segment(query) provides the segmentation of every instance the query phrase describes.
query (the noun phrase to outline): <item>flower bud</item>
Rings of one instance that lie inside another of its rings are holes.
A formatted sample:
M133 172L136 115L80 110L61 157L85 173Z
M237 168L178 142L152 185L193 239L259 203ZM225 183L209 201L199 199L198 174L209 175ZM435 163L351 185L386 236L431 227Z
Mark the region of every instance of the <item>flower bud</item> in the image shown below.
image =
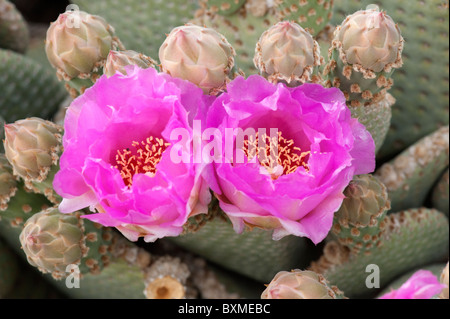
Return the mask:
M82 78L89 78L93 72L103 65L110 50L114 50L121 46L119 40L115 37L113 28L101 17L89 14L82 11L69 11L60 14L57 20L51 24L47 32L45 49L48 59L52 66L58 70L58 76L63 78L67 81L77 77Z
M113 76L117 71L125 75L126 75L125 67L129 65L136 65L141 68L145 69L149 67L155 67L156 63L152 58L148 57L143 54L130 50L120 51L111 50L108 55L104 68L104 73L109 77Z
M335 218L350 225L354 225L360 227L369 226L374 223L373 218L379 216L389 208L389 201L386 187L376 178L369 174L355 176L344 191L345 198L340 208L335 214Z
M321 64L321 58L319 45L308 32L304 30L301 26L295 23L287 21L283 21L274 25L263 33L256 47L254 61L255 66L272 82L276 82L280 80L284 80L288 82L297 81L304 83L312 80L312 74L315 68Z
M204 92L212 94L223 89L230 78L230 74L234 64L235 51L225 38L213 29L197 26L192 24L189 24L175 28L171 31L162 45L159 50L159 56L162 70L170 75L187 80L202 88Z
M400 30L391 17L375 8L376 9L361 10L347 17L341 26L336 29L335 38L342 44L342 48L347 64L363 66L362 68L376 72L384 70L388 71L392 67L396 68L401 66L401 54L403 47L403 40Z
M62 128L54 123L38 118L26 118L28 119L19 120L11 124L5 125L5 137L4 144L6 157L13 167L15 174L25 179L39 182L45 180L49 171L52 166L58 164L59 155L61 148L61 138Z
M79 264L82 258L86 253L86 248L83 243L84 236L82 230L78 224L78 218L74 215L61 214L56 208L51 208L34 215L27 220L20 235L20 242L30 264L38 268L42 273L51 273L56 278L64 275L66 271L66 267L71 264Z
M367 253L381 244L380 238L386 227L384 220L387 212L390 208L390 202L388 198L387 188L375 177L369 174L355 176L344 191L345 198L340 208L335 214L332 232L338 239L341 244L350 248L353 253L358 254L361 252Z
M297 269L289 272L287 271L281 271L277 273L271 282L264 291L261 296L262 299L336 299L336 291L326 285L326 281L322 276L312 271L302 271Z
M10 164L4 155L0 153L0 211L1 211L7 208L7 205L11 197L16 193L17 189L17 182L15 177L12 172L12 168Z

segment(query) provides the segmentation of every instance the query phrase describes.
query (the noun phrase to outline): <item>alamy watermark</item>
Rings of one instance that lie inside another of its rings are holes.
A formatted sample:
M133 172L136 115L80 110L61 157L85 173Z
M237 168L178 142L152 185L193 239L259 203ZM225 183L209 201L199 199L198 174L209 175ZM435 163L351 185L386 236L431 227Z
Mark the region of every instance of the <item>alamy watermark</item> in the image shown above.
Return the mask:
M380 269L378 265L374 264L369 264L368 266L367 264L365 271L366 273L370 273L366 278L365 283L366 287L370 289L376 288L380 288Z
M74 4L71 4L66 7L66 12L71 12L64 21L64 24L65 22L67 28L80 28L81 26L81 19L80 10L78 6Z
M255 129L251 127L245 129L239 128L225 128L223 131L217 128L209 128L202 130L200 120L194 120L192 133L184 128L177 128L171 131L170 136L170 140L175 142L170 152L170 157L173 162L177 164L181 162L186 163L203 163L208 164L213 162L218 163L242 163L256 161L256 157L261 160L261 156L267 157L269 155L265 152L258 152L258 149L269 150L271 158L278 158L278 128L270 128L268 133L266 128L261 128ZM248 154L254 154L250 160ZM254 141L254 143L246 143L246 141ZM190 142L192 138L192 147Z
M65 284L67 288L71 289L74 288L80 288L80 271L78 265L74 264L69 264L66 268L66 272L69 273L65 280Z

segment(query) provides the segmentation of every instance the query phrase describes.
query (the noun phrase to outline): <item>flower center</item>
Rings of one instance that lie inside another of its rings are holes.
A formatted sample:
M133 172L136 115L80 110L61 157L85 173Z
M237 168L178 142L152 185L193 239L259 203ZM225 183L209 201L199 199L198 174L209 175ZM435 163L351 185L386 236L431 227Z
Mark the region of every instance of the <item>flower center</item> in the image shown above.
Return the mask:
M250 135L248 139L244 141L244 145L243 149L244 153L250 161L257 155L259 162L264 169L263 173L269 174L273 180L277 179L280 175L287 175L295 172L298 167L303 166L309 172L309 167L307 162L307 158L311 151L303 152L299 147L294 146L294 142L292 139L288 140L281 135L283 134L279 131L277 136L271 137L266 134L262 136L261 141L263 145L258 146L259 137L258 136L258 131L254 136Z
M117 151L115 158L116 164L114 167L119 170L122 178L129 188L132 184L133 175L141 173L153 177L156 172L156 165L160 162L163 153L170 144L171 143L165 143L164 139L151 136L140 142L133 141L131 145L133 149L127 148Z

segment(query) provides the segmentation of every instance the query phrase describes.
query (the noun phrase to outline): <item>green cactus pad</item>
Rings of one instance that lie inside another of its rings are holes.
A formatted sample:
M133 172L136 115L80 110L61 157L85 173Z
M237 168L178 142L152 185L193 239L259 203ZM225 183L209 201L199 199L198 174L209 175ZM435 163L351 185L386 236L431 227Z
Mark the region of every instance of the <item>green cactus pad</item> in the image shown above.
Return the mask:
M36 193L46 196L48 200L54 204L59 204L63 198L57 194L53 188L53 182L55 174L59 171L59 165L52 165L49 171L45 180L41 182L26 180L25 183L26 187Z
M17 191L4 208L2 211L0 208L0 221L10 226L11 227L19 229L19 233L26 220L34 214L38 212L51 206L51 203L42 195L33 193L26 189L22 183L18 183Z
M375 152L378 152L384 143L390 126L392 114L392 107L396 100L387 92L381 100L366 106L348 106L351 112L353 117L358 119L360 123L364 125L371 135L375 144Z
M305 29L306 29L314 36L318 35L331 20L333 13L333 0L285 0L281 1L275 1L277 18L280 20L286 20L293 21L301 25Z
M9 1L5 0L0 0L0 48L12 50L20 53L24 53L28 47L29 41L29 32L27 24L21 14L17 9L14 4Z
M168 34L173 28L184 24L194 17L194 14L197 7L197 2L193 0L173 0L169 1L157 0L142 1L138 0L99 0L95 1L87 0L72 0L74 4L78 5L80 10L103 17L107 21L111 24L126 49L137 51L153 58L158 57L158 51L165 38L165 34Z
M0 114L4 119L8 123L28 117L36 116L45 119L51 118L58 108L58 105L63 101L67 94L64 87L48 69L31 59L11 51L0 49Z
M413 145L408 148L391 161L382 165L374 174L380 181L386 185L391 203L391 212L395 212L409 208L423 206L428 194L445 169L449 164L449 127L446 126L423 138Z
M230 15L234 13L242 7L246 1L247 0L199 0L199 3L201 7L212 12L213 13L217 13L223 15Z
M13 288L15 281L19 275L18 262L18 258L15 254L7 245L3 240L0 240L0 298L4 298L9 291Z
M363 72L353 69L351 65L342 63L339 57L340 54L337 49L332 47L331 50L331 54L329 57L329 69L325 68L324 79L327 79L327 86L332 86L337 87L343 92L346 97L348 105L356 107L361 106L368 106L373 103L378 101L392 85L392 79L393 69L389 72L381 71L376 73L374 78L367 77Z
M366 287L366 280L372 281L369 275L374 274L374 270L378 266L380 288L384 287L394 279L408 271L428 264L441 261L447 258L449 246L448 247L449 228L448 221L444 214L432 209L421 208L408 210L389 215L385 219L387 227L381 239L382 245L367 255L365 254L351 255L348 249L334 241L328 242L324 250L324 254L318 261L311 264L311 270L321 273L332 285L336 285L349 298L361 298L370 296L377 293L378 289Z
M434 188L431 195L432 207L440 211L449 216L449 169L447 169L440 179L437 184Z
M85 274L80 280L80 288L67 288L65 280L59 281L55 281L51 278L49 278L61 292L72 298L91 299L141 299L145 298L143 291L145 290L144 279L144 273L138 266L131 265L121 258L111 260L110 266L108 266L99 274Z
M397 101L392 110L392 124L383 146L378 154L380 159L389 159L428 134L449 123L449 16L448 1L436 0L423 1L419 0L398 0L394 1L382 0L335 0L335 12L333 20L334 24L340 23L348 14L364 8L368 5L375 3L398 23L405 41L403 53L403 66L393 74L394 85L390 92Z
M239 297L247 299L256 299L260 298L261 294L264 289L264 285L257 281L251 279L246 276L241 275L236 273L236 272L225 269L215 264L210 263L208 266L214 273L219 282L223 284L230 293L236 293Z
M277 22L276 18L273 14L269 13L261 17L257 17L246 12L243 7L240 11L230 16L212 15L214 16L205 15L191 22L200 25L205 25L216 30L224 36L235 50L236 52L235 65L243 71L246 75L257 74L258 72L253 61L256 45L262 33L271 26Z
M80 266L80 270L82 274L91 273L98 273L110 263L111 256L110 251L110 247L112 243L112 229L104 227L89 220L78 217L81 223L85 234L84 240L88 249L87 255L82 260Z
M184 248L226 268L247 276L255 280L265 282L269 282L278 271L295 267L299 267L299 263L305 262L305 257L308 252L308 243L305 238L291 236L287 236L278 241L274 241L270 231L255 228L250 231L245 231L241 234L237 234L233 229L231 222L223 218L223 216L219 216L207 221L199 230L194 233L190 233L169 239L176 244Z

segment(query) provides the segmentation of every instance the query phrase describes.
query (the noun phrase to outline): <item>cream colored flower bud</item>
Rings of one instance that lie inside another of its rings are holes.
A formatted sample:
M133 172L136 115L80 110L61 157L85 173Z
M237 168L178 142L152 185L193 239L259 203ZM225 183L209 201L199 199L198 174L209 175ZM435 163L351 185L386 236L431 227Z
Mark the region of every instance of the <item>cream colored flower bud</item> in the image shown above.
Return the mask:
M19 120L11 124L5 125L5 139L4 144L6 157L13 167L15 174L27 180L40 182L45 180L46 176L52 165L57 164L61 150L61 140L62 128L52 122L37 118L30 118Z
M324 278L320 275L312 271L291 270L293 271L282 271L276 274L271 282L264 291L261 296L262 299L336 299L335 293L332 289L328 287Z
M254 61L256 68L260 70L261 74L267 77L269 81L276 82L283 80L289 83L293 81L297 81L304 83L312 80L312 74L315 68L321 64L320 48L318 44L308 32L299 25L295 23L287 21L283 21L274 25L262 34L256 47Z
M387 189L385 185L381 183L378 179L369 174L355 176L346 188L344 192L345 198L340 208L335 214L335 218L343 223L355 226L374 226L373 224L384 212L390 208L390 204Z
M82 230L78 223L78 219L75 215L64 214L60 213L56 208L50 208L30 217L25 224L20 236L20 242L30 264L38 268L44 273L51 273L56 277L66 275L66 267L71 264L79 264L82 258L86 253L86 248L84 244L84 235Z
M401 66L401 55L403 47L403 40L400 30L393 20L386 13L375 8L376 9L361 10L347 17L340 27L335 30L335 38L341 43L343 52L347 63L354 65L361 65L364 69L379 72L386 68L393 67L397 68Z
M17 183L16 178L13 174L13 170L10 164L4 155L5 154L0 154L0 211L5 210L10 199L16 193L17 187Z
M131 65L136 65L143 69L153 67L157 64L154 60L147 56L141 53L136 52L131 50L119 51L111 50L108 55L104 68L104 74L110 77L119 72L126 75L125 67Z
M100 67L104 64L110 50L114 50L121 46L119 40L115 37L113 28L101 17L89 14L82 11L69 11L60 14L57 20L51 23L47 32L45 49L49 61L58 71L58 75L66 80L69 80L76 77L87 78Z
M225 38L213 29L197 26L192 24L188 24L176 28L171 31L162 45L159 50L159 57L163 71L173 76L187 80L202 88L205 93L213 93L225 87L226 83L230 78L230 74L234 64L235 51Z

